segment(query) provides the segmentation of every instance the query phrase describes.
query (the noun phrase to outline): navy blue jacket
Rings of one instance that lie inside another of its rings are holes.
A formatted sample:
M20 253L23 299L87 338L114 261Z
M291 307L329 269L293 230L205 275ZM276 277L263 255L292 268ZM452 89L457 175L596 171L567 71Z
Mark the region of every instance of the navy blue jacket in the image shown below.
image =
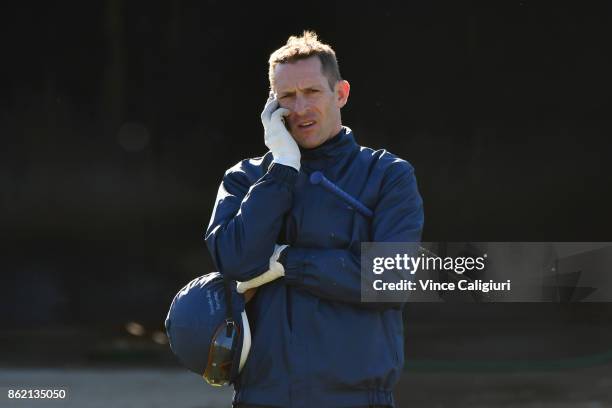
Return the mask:
M252 347L247 361L235 384L234 402L283 407L331 408L365 406L373 404L394 406L392 390L399 378L403 365L403 329L400 305L391 303L361 303L360 243L365 241L386 242L419 242L423 225L423 208L412 165L384 150L374 150L357 145L350 129L344 127L340 133L316 149L302 150L301 169L299 173L292 168L272 163L271 152L260 158L243 160L225 173L206 235L206 242L218 269L235 281L246 281L266 271L275 243L291 245L284 256L285 277L260 287L246 308L253 330ZM374 218L366 219L319 185L309 183L309 174L318 170L341 188L373 210Z

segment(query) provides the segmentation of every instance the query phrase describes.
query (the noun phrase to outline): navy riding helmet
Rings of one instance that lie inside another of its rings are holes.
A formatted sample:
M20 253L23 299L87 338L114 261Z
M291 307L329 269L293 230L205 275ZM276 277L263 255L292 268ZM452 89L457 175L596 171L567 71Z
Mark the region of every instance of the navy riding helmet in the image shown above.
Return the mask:
M245 364L251 345L251 333L245 310L244 296L236 292L236 282L225 281L220 273L213 272L194 279L177 293L173 300L165 322L166 330L172 350L182 364L192 371L202 376L210 385L227 385L233 382ZM227 309L227 297L231 298L231 310Z

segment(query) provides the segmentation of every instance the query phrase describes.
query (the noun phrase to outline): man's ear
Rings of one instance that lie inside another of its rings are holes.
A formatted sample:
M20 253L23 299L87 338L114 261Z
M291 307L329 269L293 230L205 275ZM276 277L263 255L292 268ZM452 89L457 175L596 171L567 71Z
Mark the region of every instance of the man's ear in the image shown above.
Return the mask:
M345 106L348 100L349 95L350 91L350 85L348 81L344 80L341 80L336 83L335 87L336 101L338 107L341 108Z

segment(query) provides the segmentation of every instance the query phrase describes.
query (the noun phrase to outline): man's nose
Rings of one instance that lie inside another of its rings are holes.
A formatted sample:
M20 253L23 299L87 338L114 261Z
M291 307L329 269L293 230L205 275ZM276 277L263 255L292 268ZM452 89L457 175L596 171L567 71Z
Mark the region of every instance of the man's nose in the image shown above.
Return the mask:
M297 114L297 115L301 115L305 113L308 108L308 102L305 97L300 95L296 95L296 97L294 101L293 112Z

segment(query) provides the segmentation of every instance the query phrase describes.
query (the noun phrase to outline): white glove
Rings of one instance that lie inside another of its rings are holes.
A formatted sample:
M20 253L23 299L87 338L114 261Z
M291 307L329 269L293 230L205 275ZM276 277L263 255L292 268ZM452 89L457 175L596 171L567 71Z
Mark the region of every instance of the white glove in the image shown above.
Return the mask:
M269 270L250 280L245 282L237 282L237 293L243 293L250 289L258 287L281 277L285 275L284 267L278 260L279 257L282 250L289 246L287 245L275 245L275 250L269 261Z
M273 162L285 165L290 166L299 171L301 155L297 144L285 126L284 120L284 116L288 115L290 111L288 109L280 108L277 100L272 94L267 102L263 111L261 114L261 118L265 133L264 137L266 146L270 149L274 157Z

